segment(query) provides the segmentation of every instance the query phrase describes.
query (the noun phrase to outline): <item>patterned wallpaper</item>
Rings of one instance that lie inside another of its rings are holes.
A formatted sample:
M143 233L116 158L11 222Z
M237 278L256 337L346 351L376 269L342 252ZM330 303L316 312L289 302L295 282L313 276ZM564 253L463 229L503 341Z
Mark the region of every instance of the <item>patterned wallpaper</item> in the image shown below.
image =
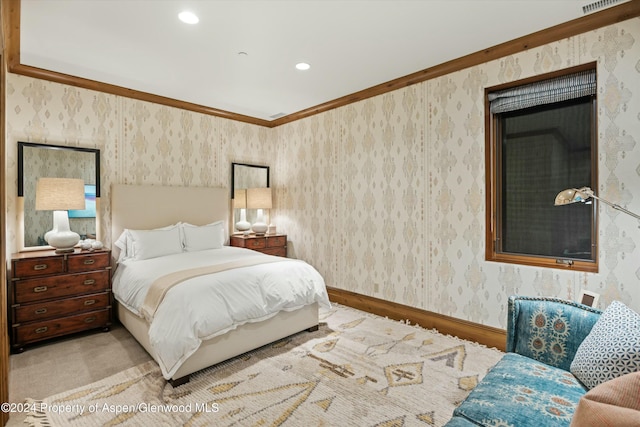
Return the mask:
M485 262L485 179L484 88L597 60L599 108L598 113L599 193L609 199L640 213L640 146L636 143L640 132L640 93L635 93L640 75L640 19L635 19L487 63L276 128L279 145L277 184L285 203L280 204L275 222L289 233L297 256L313 263L333 286L491 326L506 328L507 297L512 294L545 295L576 299L582 288L601 293L600 308L617 298L640 312L640 231L637 220L605 206L600 206L600 270L598 274Z
M574 299L582 288L601 293L600 307L618 298L640 312L640 231L637 220L605 206L600 206L600 272L595 274L485 262L484 88L592 61L598 61L599 193L609 199L640 213L640 147L636 142L640 127L640 96L636 88L640 73L640 19L634 19L398 90L272 129L237 122L9 74L7 90L8 218L9 252L15 251L15 140L96 147L102 149L102 230L110 229L109 184L128 183L190 185L229 185L231 161L270 165L274 200L272 222L290 237L290 255L309 261L324 275L328 285L496 327L505 328L508 294L548 295Z
M274 164L275 152L274 139L266 128L102 93L8 73L7 90L7 237L7 253L18 251L17 232L17 141L24 141L101 149L101 189L100 218L98 236L108 247L111 243L110 226L110 188L112 183L206 186L230 186L231 162Z

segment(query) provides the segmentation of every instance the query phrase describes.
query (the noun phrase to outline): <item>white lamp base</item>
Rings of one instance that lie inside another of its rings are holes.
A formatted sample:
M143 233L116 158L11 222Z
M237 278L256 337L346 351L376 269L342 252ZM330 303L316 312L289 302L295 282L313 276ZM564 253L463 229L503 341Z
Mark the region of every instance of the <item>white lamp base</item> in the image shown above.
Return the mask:
M257 222L252 225L252 229L255 234L258 235L263 235L267 232L268 228L267 224L263 222Z
M251 224L247 221L240 221L235 224L236 229L244 234L246 234L251 228Z
M257 235L264 235L268 229L268 225L264 222L264 216L263 209L258 209L257 212L257 219L255 223L251 227L253 232Z
M76 233L70 230L68 216L68 211L53 211L53 219L54 225L53 229L45 234L45 239L49 245L55 248L57 253L66 253L74 251L74 246L80 241L80 236Z
M246 209L242 208L241 210L240 208L240 219L235 225L236 229L239 231L243 232L244 235L248 235L251 228L251 224L246 220Z

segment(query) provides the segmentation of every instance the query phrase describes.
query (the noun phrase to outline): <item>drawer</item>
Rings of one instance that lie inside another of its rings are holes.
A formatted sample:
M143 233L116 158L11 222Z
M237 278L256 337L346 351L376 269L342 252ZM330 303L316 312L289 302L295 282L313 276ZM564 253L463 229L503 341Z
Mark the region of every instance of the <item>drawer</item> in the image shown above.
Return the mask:
M286 246L286 237L284 236L276 236L272 237L267 237L266 240L266 247L282 247Z
M64 258L60 256L61 257L35 258L14 260L12 275L15 278L25 278L49 275L56 274L64 272Z
M40 301L74 295L96 293L109 289L109 276L110 270L104 270L85 273L46 277L38 279L32 279L17 281L13 282L14 290L14 303L19 304L30 302Z
M102 310L84 313L72 316L31 323L27 325L23 325L15 327L15 334L16 342L22 343L26 343L54 337L71 333L110 325L110 309L107 308Z
M278 256L282 257L286 257L287 255L287 251L286 247L274 247L270 248L267 248L263 250L259 251L265 254Z
M14 310L14 323L20 323L32 321L37 321L54 317L61 317L83 312L106 308L110 305L110 300L108 292L98 294L88 295L40 303L30 304L18 306Z
M249 249L261 249L266 247L266 239L264 238L251 238L253 239L249 239L245 240L246 245L245 247Z
M90 252L71 256L70 255L67 261L68 265L68 272L73 273L87 271L104 269L110 266L110 256L109 252Z

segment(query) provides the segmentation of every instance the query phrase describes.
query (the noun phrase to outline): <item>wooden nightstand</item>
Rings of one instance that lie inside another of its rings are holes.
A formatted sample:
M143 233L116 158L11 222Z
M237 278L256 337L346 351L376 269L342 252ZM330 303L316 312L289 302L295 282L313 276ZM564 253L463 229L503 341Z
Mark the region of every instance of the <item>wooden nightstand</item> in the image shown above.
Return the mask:
M232 235L230 241L230 246L240 247L255 250L266 254L279 256L283 257L287 257L287 235L281 234L275 234L273 235L265 235L261 236L251 235L247 236L241 235Z
M111 255L109 250L85 251L77 250L73 253L57 254L53 250L13 254L11 261L11 279L9 287L10 327L13 350L19 352L24 351L24 345L77 332L98 328L109 329L112 318L111 270Z

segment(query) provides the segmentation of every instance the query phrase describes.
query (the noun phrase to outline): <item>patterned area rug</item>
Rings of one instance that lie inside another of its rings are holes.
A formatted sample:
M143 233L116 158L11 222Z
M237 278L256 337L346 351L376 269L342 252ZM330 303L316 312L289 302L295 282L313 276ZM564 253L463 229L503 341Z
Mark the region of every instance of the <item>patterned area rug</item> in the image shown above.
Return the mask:
M156 363L149 362L84 387L61 393L33 403L36 410L26 420L35 426L107 426L118 425L141 426L349 426L441 426L447 422L453 410L502 355L500 351L417 327L376 316L344 306L335 305L329 310L322 310L320 329L315 332L303 332L202 371L192 376L190 382L175 389L165 382Z

